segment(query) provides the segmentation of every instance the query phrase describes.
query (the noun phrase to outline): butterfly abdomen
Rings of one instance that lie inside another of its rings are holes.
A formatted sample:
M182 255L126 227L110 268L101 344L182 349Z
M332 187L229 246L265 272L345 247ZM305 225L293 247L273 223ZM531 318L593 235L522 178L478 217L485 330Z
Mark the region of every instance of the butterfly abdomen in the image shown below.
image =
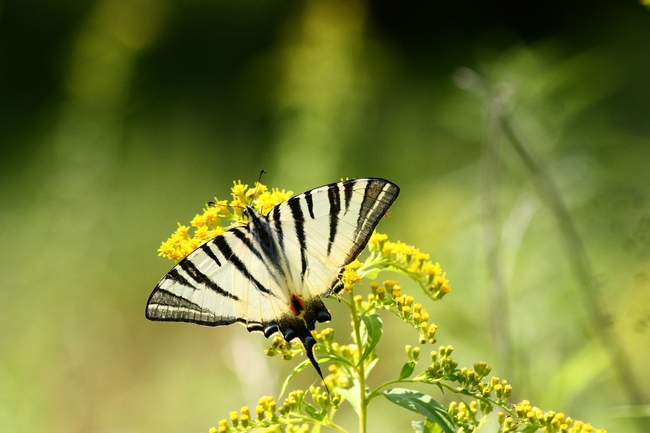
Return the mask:
M253 242L249 242L249 248L258 259L263 262L272 274L275 272L279 273L281 278L286 280L287 274L282 263L284 254L282 245L277 243L273 235L274 231L267 218L261 215L253 208L249 206L244 211L249 220L248 225L249 232ZM276 279L277 284L281 283Z
M296 316L300 316L305 308L305 304L302 298L293 294L292 293L290 301L290 306L291 310Z

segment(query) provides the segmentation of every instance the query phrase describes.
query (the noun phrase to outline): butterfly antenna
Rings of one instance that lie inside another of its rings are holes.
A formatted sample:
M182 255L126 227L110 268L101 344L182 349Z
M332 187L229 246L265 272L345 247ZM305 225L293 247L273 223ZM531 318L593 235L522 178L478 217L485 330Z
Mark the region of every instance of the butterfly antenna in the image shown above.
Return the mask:
M261 170L260 174L259 175L258 181L256 184L255 190L254 191L252 195L252 199L256 197L259 186L261 183L261 179L263 174L267 173L266 170Z

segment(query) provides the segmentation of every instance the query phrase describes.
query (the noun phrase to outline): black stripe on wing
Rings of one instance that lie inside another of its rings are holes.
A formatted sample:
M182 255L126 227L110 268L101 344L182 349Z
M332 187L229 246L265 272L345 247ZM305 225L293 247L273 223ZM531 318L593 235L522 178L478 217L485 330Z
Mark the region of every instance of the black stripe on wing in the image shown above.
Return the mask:
M303 194L307 203L308 211L311 218L314 219L315 217L313 211L314 206L313 205L313 200L312 193L310 190Z
M230 298L236 300L240 300L237 296L225 290L220 287L212 280L200 271L189 258L181 261L178 265L181 269L187 273L197 284L201 284L217 293L222 296ZM196 290L196 286L192 288ZM176 271L174 269L172 272Z
M170 307L177 307L202 313L205 312L202 306L183 297L174 294L164 289L157 288L151 295L148 303L150 307L157 307L161 306Z
M270 214L272 220L273 228L276 234L278 241L279 252L281 252L283 257L288 274L289 280L293 279L290 265L289 260L286 254L285 248L284 235L280 218L281 214L278 206L275 206Z
M352 249L346 260L346 265L350 263L360 254L367 244L373 231L376 227L381 219L386 213L399 194L399 187L396 185L384 179L366 179L367 183L364 190L364 194L356 224L357 226L354 235L354 243L356 247ZM356 183L358 180L348 181Z
M181 285L197 290L197 288L180 274L176 268L173 268L162 280L169 280ZM156 288L160 287L160 282L159 284Z
M194 323L211 326L222 326L231 324L241 320L234 317L228 317L218 316L212 311L204 308L200 305L166 290L160 288L156 288L151 295L147 303L146 314L147 319L157 321L169 321Z
M399 193L399 188L395 185L387 181L378 179L373 179L368 182L365 189L364 198L357 223L357 230L361 233L372 233L379 221L385 214L397 197Z
M287 203L291 211L295 227L297 240L298 239L301 252L301 277L304 281L304 277L307 270L306 239L304 228L304 218L300 203L300 196L295 196L288 200Z
M275 294L265 287L252 275L244 264L236 254L235 254L226 240L224 235L215 237L211 242L215 244L226 259L259 290L267 295L277 297Z
M204 243L200 248L205 254L217 264L217 266L221 267L221 263L210 247L209 247L207 243Z
M271 269L268 263L257 248L241 228L235 228L231 231L236 237L244 243L251 253L257 257L260 262L264 265L269 274L278 286L282 286L276 275ZM279 263L279 259L267 251L269 248L274 249L275 245L272 239L263 239L264 230L256 226L257 230L251 230L250 232L256 239L259 244L265 252L265 256L270 259L274 267L282 273L281 265ZM260 242L265 242L270 240L272 247L266 247Z
M244 324L249 332L263 332L267 337L278 330L277 324L273 321L269 322L263 322L251 321L245 317L225 316L217 316L213 311L203 308L199 305L180 296L174 294L166 290L157 288L151 295L147 304L146 316L148 320L159 321L168 321L193 323L208 326L226 326L238 322Z
M280 212L276 206L273 213L267 216L263 216L258 213L252 208L248 208L249 222L249 231L256 247L261 251L256 254L264 264L277 286L283 287L283 280L287 280L287 271L291 277L288 260L284 247L284 237L280 219ZM265 258L264 261L258 254L262 254Z
M330 206L330 211L329 216L330 220L329 229L329 235L327 251L327 255L330 255L332 246L334 242L336 236L339 219L339 215L341 208L339 184L333 184L328 186L327 193Z
M358 182L344 182L343 184L344 188L344 192L345 198L344 197L345 205L345 213L346 215L349 210L349 209L354 189L354 185Z

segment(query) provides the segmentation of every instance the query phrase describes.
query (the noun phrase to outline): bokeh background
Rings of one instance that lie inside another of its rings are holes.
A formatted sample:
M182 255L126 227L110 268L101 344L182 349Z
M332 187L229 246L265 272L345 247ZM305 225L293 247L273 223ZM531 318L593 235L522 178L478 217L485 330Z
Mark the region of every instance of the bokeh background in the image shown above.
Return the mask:
M283 377L299 362L264 357L267 340L238 326L218 329L145 321L143 308L152 289L173 263L157 256L157 249L181 221L187 223L212 197L227 198L233 179L252 184L266 168L265 184L299 192L346 177L385 176L402 187L402 194L379 230L428 252L446 270L453 290L442 302L428 304L415 286L405 285L430 310L441 344L452 344L461 366L484 359L513 384L517 397L617 432L646 431L650 389L650 10L636 1L457 2L325 0L106 0L84 1L13 0L0 3L0 432L205 432L229 413L265 394L276 395ZM586 296L554 213L540 194L532 175L499 128L497 112L504 113L520 140L553 180L578 232L597 281ZM401 346L417 339L400 321L384 315L387 330L378 350L382 360L371 385L395 376L406 359ZM381 400L371 406L370 432L407 431L414 416ZM347 319L335 301L329 301L340 343L347 343ZM308 369L296 380L296 388L314 383L315 373ZM356 422L350 409L341 409L342 423L354 431ZM486 164L486 143L501 147L497 158ZM423 388L441 402L449 401L434 388ZM499 271L501 292L494 290L494 269ZM595 298L603 311L595 312L589 302ZM629 377L622 381L620 358ZM615 345L603 344L603 332Z

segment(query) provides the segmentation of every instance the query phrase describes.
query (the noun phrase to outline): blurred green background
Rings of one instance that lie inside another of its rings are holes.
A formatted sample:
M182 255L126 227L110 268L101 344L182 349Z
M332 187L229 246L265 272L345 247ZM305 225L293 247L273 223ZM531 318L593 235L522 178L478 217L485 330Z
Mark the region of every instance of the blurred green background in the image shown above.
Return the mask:
M127 0L70 1L0 1L0 432L103 432L205 432L229 413L265 394L276 395L283 378L301 359L288 362L262 355L269 341L238 326L217 329L144 320L144 307L151 290L172 265L155 251L181 221L186 223L213 197L225 198L235 178L252 185L261 169L267 169L265 184L299 192L346 177L379 176L397 182L403 192L379 230L427 252L446 269L453 290L441 303L427 303L416 287L405 283L405 290L424 302L438 328L439 343L453 345L461 366L484 360L514 385L516 397L617 432L646 431L638 421L650 415L650 81L650 11L635 1L461 2L322 0L305 1ZM498 264L507 296L494 302L485 244L483 145L494 138L494 94L498 96L522 142L548 170L571 214L594 270L603 315L596 315L585 300L554 216L540 197L530 174L507 140L502 141L500 162L486 173L498 177L493 237L499 240ZM382 360L371 384L396 376L406 357L400 347L418 338L399 321L384 315L387 330L378 350ZM377 401L370 411L369 432L407 431L413 416L383 401ZM629 361L628 372L641 395L633 401L609 354L614 349ZM496 89L491 93L462 89L468 67ZM340 343L347 343L347 317L335 301L329 301ZM313 371L304 371L295 386L308 386L316 379ZM354 432L356 422L347 408L341 421ZM599 333L615 337L616 347L604 347ZM500 320L506 332L498 335L489 324ZM449 398L430 388L426 390L443 403Z

